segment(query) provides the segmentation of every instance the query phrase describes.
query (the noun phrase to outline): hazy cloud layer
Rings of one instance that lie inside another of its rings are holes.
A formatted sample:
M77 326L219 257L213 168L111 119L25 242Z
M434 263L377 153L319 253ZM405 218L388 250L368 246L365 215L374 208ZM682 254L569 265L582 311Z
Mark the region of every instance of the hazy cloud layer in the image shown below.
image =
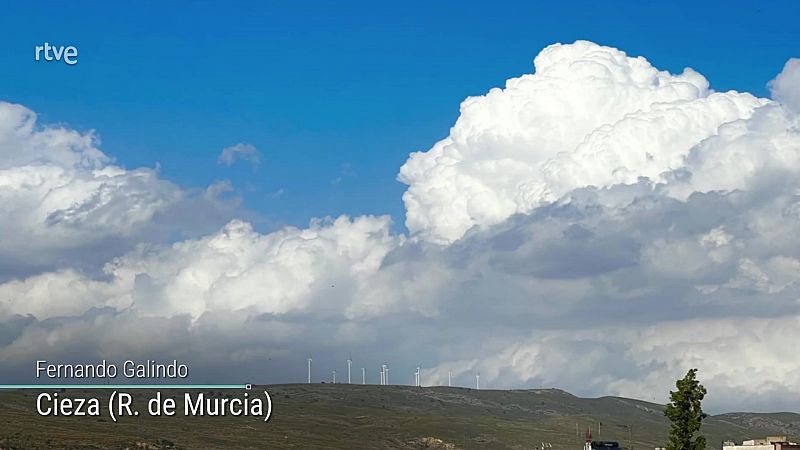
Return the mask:
M0 370L5 376L28 380L34 359L177 358L191 362L197 380L280 382L305 380L305 357L314 357L315 379L324 379L350 355L374 382L379 364L389 361L393 382L412 383L414 367L422 364L424 384L445 383L449 370L458 384L473 386L476 372L485 387L559 387L584 395L618 394L663 401L675 378L698 366L712 409L796 409L800 398L800 363L791 345L800 339L800 124L795 95L799 89L795 59L770 83L774 101L736 92L715 93L702 76L688 68L679 76L659 71L642 58L632 58L615 49L580 42L548 47L535 60L535 73L509 80L505 87L465 101L451 135L426 152L412 154L399 175L409 186L405 199L410 237L391 234L388 216L313 220L306 229L287 228L263 235L242 220L232 220L212 234L166 243L148 243L115 255L95 274L63 263L0 283ZM102 233L120 240L182 197L181 191L146 169L138 185L129 180L138 173L113 167L88 136L65 129L25 129L27 109L11 105L0 107L0 142L35 142L31 144L0 145L0 209L25 211L23 232L48 236L23 250L48 262L63 248ZM50 186L24 178L36 160L61 168L95 189L49 205ZM2 261L20 251L0 217ZM78 201L98 191L121 212L103 216L101 202ZM97 188L98 170L117 173L118 182L105 190ZM113 202L117 190L139 194ZM119 214L130 216L122 227Z

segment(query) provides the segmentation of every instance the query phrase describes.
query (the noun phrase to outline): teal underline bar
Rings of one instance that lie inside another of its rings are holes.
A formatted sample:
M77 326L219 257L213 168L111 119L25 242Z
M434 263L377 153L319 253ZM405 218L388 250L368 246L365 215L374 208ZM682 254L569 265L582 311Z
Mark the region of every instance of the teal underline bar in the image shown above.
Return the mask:
M110 384L106 385L100 384L63 384L59 385L49 384L4 384L0 386L0 390L31 389L38 389L42 390L51 389L124 389L128 390L137 389L233 389L246 389L248 385L240 384Z

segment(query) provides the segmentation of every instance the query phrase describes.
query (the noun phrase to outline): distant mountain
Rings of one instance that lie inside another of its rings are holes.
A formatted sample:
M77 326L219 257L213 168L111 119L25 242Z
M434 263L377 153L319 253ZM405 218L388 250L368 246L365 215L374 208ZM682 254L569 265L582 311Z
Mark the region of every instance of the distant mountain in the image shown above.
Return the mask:
M273 418L266 424L256 418L232 417L201 418L165 417L145 417L113 423L95 418L42 418L34 413L35 395L32 391L0 394L0 449L9 448L191 448L414 449L532 449L549 442L553 449L582 449L584 431L591 426L594 440L612 440L636 450L665 446L669 423L663 415L663 405L617 397L581 398L557 389L515 390L477 390L463 388L356 385L303 384L268 386L275 406ZM719 449L723 440L741 440L772 435L787 435L796 439L800 438L800 413L729 413L709 417L702 426L710 447Z

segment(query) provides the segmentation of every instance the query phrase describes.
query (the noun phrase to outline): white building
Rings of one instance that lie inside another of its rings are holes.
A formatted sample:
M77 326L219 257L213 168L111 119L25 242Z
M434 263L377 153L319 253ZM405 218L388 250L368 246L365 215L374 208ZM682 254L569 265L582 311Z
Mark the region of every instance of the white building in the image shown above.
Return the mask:
M755 439L743 441L742 445L737 445L731 442L726 442L723 446L723 450L800 450L800 444L788 441L786 436L769 436L764 439Z

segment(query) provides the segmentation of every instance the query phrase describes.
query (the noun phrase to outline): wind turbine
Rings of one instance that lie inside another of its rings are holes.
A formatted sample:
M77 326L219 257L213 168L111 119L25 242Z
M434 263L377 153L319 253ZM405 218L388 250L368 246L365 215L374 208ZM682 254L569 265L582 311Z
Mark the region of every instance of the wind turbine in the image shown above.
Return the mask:
M362 368L362 385L366 384L365 372L365 368L363 366Z
M380 373L381 377L381 385L386 385L387 383L387 366L386 364L382 364Z
M421 383L420 376L421 378L421 369L419 366L416 368L415 375L415 386L420 387Z
M333 384L336 384L336 372L335 368L332 372L332 378Z
M311 382L311 368L312 358L308 357L310 358L307 358L308 368L308 379L307 383L310 384Z
M480 388L480 382L479 384L480 378L480 373L477 373L476 376L476 390L479 390Z
M351 369L352 359L348 357L347 362L348 375L347 380L348 384L351 384Z
M448 387L451 387L451 372L449 369L448 374Z

